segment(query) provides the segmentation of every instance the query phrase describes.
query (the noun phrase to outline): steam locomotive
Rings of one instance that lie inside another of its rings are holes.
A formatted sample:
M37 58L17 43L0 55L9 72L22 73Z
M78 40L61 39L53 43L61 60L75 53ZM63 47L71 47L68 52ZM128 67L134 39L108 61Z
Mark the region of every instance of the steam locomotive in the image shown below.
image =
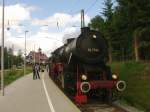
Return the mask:
M126 85L124 81L122 81L118 80L118 76L116 74L112 74L111 71L110 67L106 65L108 58L108 48L107 43L102 34L98 31L92 30L88 27L83 27L85 28L81 28L81 34L76 38L71 38L67 40L67 43L57 49L53 52L51 57L50 60L51 60L50 75L54 81L59 82L64 91L72 96L74 96L75 101L78 103L86 103L90 97L94 95L99 96L110 102L113 98L113 95L114 91L122 91L125 89Z

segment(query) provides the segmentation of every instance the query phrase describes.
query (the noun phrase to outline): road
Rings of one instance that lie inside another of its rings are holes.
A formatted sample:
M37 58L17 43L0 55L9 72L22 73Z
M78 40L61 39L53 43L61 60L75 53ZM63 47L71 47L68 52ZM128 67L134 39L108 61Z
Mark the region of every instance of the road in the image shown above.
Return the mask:
M41 73L41 79L33 80L32 78L32 74L27 75L19 79L5 88L5 96L0 96L0 112L80 112L80 111L59 89L53 82L53 81L49 79L48 75L45 71L45 73Z

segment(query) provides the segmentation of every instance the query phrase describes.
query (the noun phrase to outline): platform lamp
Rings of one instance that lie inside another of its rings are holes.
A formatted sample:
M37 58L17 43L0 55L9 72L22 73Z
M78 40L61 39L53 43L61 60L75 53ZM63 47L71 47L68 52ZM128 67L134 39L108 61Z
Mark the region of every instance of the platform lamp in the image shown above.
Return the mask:
M25 45L24 45L25 47L24 54L25 52L24 57L25 55L24 60L24 76L26 73L26 36L29 31L27 29L25 32L25 43L24 41Z

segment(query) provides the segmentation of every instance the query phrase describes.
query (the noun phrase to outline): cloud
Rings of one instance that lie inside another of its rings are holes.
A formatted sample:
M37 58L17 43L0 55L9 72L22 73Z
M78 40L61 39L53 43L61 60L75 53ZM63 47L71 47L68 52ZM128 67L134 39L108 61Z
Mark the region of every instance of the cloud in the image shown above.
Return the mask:
M25 7L20 4L18 4L14 5L6 6L6 10L5 8L6 12L5 10L6 19L9 20L18 20L22 21L23 20L27 20L31 18L30 15L30 10L29 9Z
M32 24L35 25L41 25L39 26L44 25L48 25L50 27L55 28L59 26L59 27L64 28L69 26L80 25L80 20L81 22L80 18L80 14L79 13L77 14L72 15L65 13L57 13L53 14L54 15L48 17L44 19L33 19ZM90 19L91 18L87 15L85 15L85 22L86 24L89 23Z
M33 6L27 6L23 4L16 4L14 5L9 5L5 6L5 24L4 24L5 26L5 46L10 47L12 47L12 44L15 44L16 47L17 45L18 50L20 47L22 50L22 46L21 48L20 45L15 43L17 42L15 41L18 41L18 43L20 42L20 40L15 38L16 37L12 36L16 33L21 33L23 30L23 26L20 26L20 24L24 21L30 21L32 17L31 16L31 12L35 10L35 7ZM1 32L2 30L1 25L2 25L1 21L0 22L0 38L1 36ZM0 15L2 15L2 6L0 6ZM10 31L6 30L9 27L11 29ZM2 19L2 16L0 16L0 20L3 20ZM0 44L1 42L1 38L0 39ZM15 33L14 32L15 30Z
M31 32L27 33L26 38L26 45L27 53L29 53L29 51L34 50L34 45L35 47L36 52L40 46L41 49L42 47L43 52L47 53L49 56L51 51L52 52L55 49L63 44L62 39L63 34L61 33L53 33L47 32L40 30L42 31L39 31L35 34L31 34L29 33ZM15 54L17 54L17 52L20 48L23 52L24 51L25 43L25 35L23 34L18 35L19 38L14 37L13 38L12 33L8 33L7 32L7 39L5 41L5 45L8 47L12 47L10 46L14 45L14 50L16 51ZM9 37L8 35L9 34Z
M62 45L63 45L64 40L68 38L76 37L79 35L80 23L80 13L72 15L65 13L55 13L52 15L44 19L32 18L31 14L37 9L36 7L32 6L27 6L23 4L15 4L17 5L12 5L6 6L6 11L5 9L6 16L5 20L7 20L9 19L9 22L11 29L10 31L5 31L5 45L9 47L13 47L11 46L14 45L15 54L17 54L17 50L22 49L20 50L24 51L24 46L25 38L24 40L25 35L24 32L25 30L23 29L33 29L27 33L27 52L34 50L34 45L36 52L39 47L42 48L43 52L44 52L48 55L50 55L50 51L51 52ZM85 15L85 22L87 25L90 20L90 17L87 15ZM27 22L26 23L27 27L23 26L18 26L21 24L25 22L23 21L29 21ZM5 21L5 25L7 25L9 24ZM1 13L1 5L0 7L0 15ZM23 37L21 38L15 38L17 37ZM1 20L1 15L0 18ZM75 26L77 27L72 27Z
M33 10L32 6L28 7L25 6L21 4L17 4L13 5L5 6L5 20L9 21L7 20L9 20L10 24L15 24L19 22L20 21L27 20L31 19L31 11ZM0 6L0 15L2 15L2 6ZM2 19L2 16L0 16L0 19Z
M49 49L49 52L51 52L58 47L62 45L67 40L65 39L72 38L76 38L80 33L80 15L79 13L72 15L65 13L56 13L44 19L33 19L32 21L32 25L39 26L40 26L39 31L34 35L33 35L31 39L33 39L32 42L36 43L40 43L41 47L46 50L47 49ZM87 25L89 23L90 19L91 18L87 15L85 15L85 24ZM55 29L54 31L52 30ZM57 32L56 30L57 28ZM36 39L36 42L35 41Z
M76 37L79 35L79 31L73 28L66 28L61 32L50 32L43 30L41 30L36 33L31 35L29 32L27 35L27 40L26 38L27 47L27 51L29 54L29 51L34 50L34 46L35 46L35 50L37 51L39 47L43 49L41 50L48 55L49 57L51 52L52 52L59 47L62 46L66 39ZM24 50L24 41L25 43L24 37L23 39L24 35L25 34L21 34L21 35L17 37L21 37L23 38L9 38L7 39L7 43L9 43L10 45L10 43L15 45L15 49L17 50L22 49L23 52Z
M75 38L79 36L80 32L81 31L73 27L67 27L66 29L65 27L64 33L62 34L64 34L62 38L63 38L63 43L66 43L66 40L70 38Z
M5 27L11 27L12 30L15 30L19 33L22 31L23 27L20 27L21 23L24 21L30 21L32 17L31 16L31 12L32 12L37 9L36 8L35 6L27 6L23 4L14 4L16 5L11 5L5 6ZM2 15L2 6L0 6L0 15ZM0 16L0 20L1 20L2 20L2 16ZM0 25L1 25L1 21L0 21Z

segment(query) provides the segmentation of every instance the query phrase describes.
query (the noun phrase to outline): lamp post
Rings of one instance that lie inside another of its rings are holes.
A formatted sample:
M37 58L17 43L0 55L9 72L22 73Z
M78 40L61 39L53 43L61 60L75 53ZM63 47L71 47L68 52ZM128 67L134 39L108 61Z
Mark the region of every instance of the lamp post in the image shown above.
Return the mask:
M10 69L10 65L9 61L10 57L8 53L8 69Z
M24 76L26 73L26 36L29 31L26 30L25 33L25 49L24 54L25 52L24 56L25 54L24 61Z
M1 48L1 84L2 96L4 96L4 16L5 4L4 0L3 0L2 7L2 38L1 43L2 41Z
M34 45L34 66L35 64L35 43Z

